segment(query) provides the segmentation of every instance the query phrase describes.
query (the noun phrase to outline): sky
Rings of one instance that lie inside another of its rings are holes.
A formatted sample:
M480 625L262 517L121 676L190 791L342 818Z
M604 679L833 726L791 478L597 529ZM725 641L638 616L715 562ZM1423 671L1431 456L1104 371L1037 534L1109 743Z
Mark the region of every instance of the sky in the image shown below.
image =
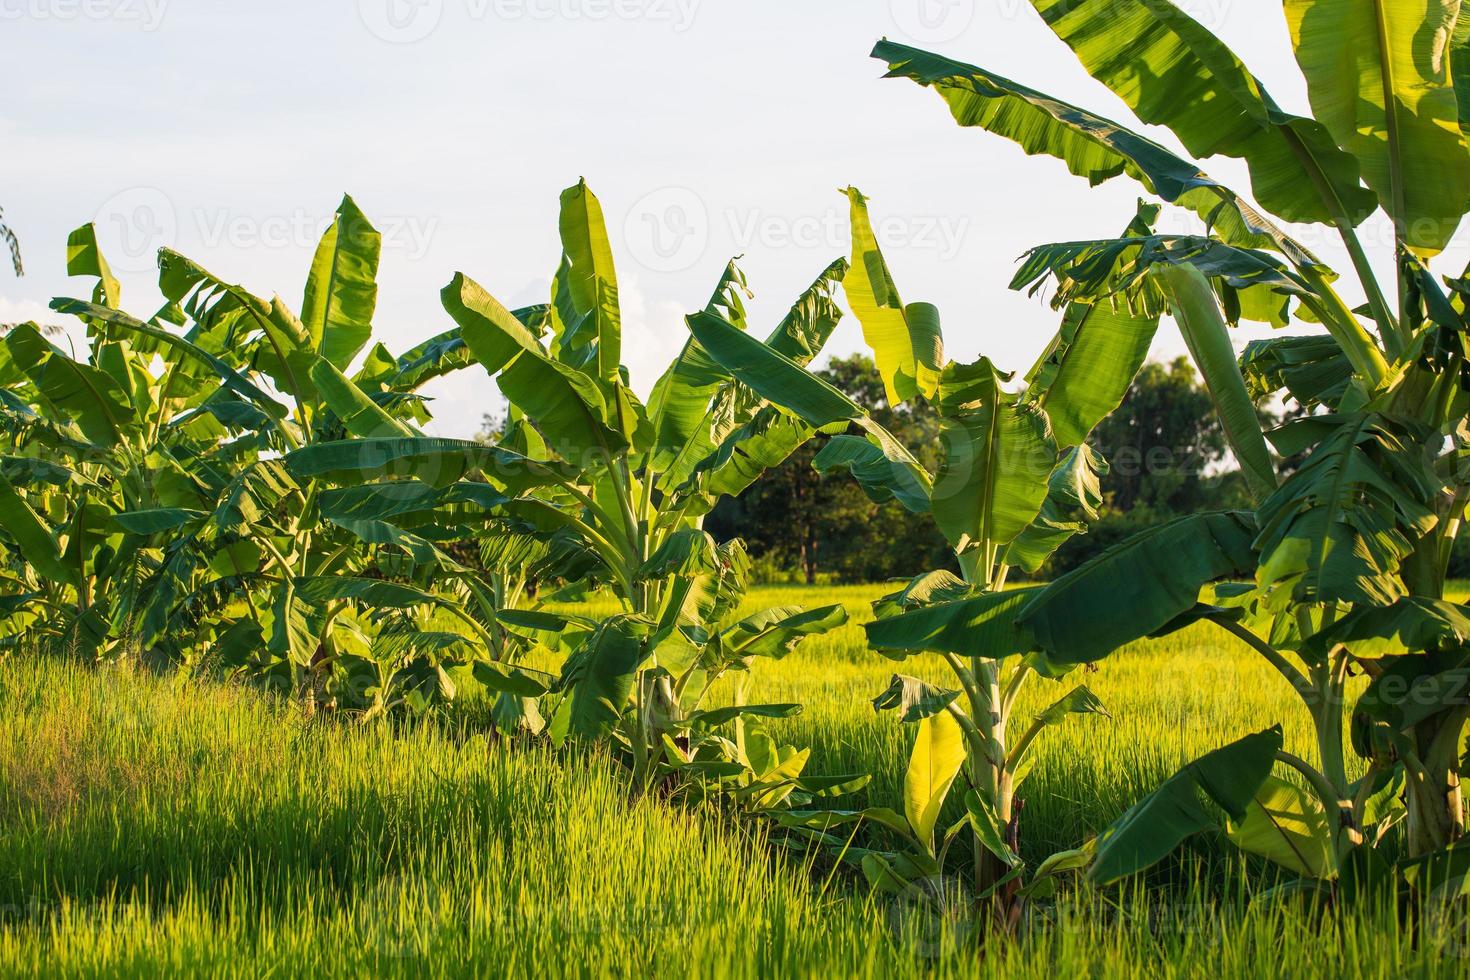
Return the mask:
M867 53L880 36L940 51L1122 121L1127 107L1088 75L1024 0L0 0L0 48L11 94L0 106L0 206L22 242L27 274L18 280L0 268L0 322L63 322L45 307L52 296L85 295L88 283L64 275L68 231L91 220L123 287L123 307L146 317L159 307L154 254L167 244L225 279L298 307L313 250L344 192L349 193L384 235L375 336L396 353L452 326L438 292L460 270L512 307L545 301L558 260L557 194L584 176L604 205L624 303L624 355L636 388L645 393L684 342L684 315L703 306L727 260L739 254L755 295L749 306L754 331L764 335L817 273L849 248L844 186L864 191L902 298L939 306L950 356L968 360L985 353L1006 369L1027 371L1057 326L1058 316L1039 298L1007 290L1018 256L1034 244L1117 235L1142 189L1124 177L1092 189L1051 158L1029 158L999 136L955 126L939 97L905 80L888 80ZM1235 48L1284 107L1305 112L1308 101L1275 0L1175 0ZM501 401L489 377L473 368L431 386L434 434L471 436ZM1330 264L1348 269L1342 246L1320 229L1303 229L1303 240ZM1373 261L1388 269L1391 237L1376 216L1363 233ZM1217 157L1202 164L1213 177L1248 190L1241 163ZM827 349L839 355L863 349L860 329L849 316ZM1165 360L1185 352L1172 324L1161 330L1152 355ZM1461 268L1470 250L1457 241L1445 267ZM1167 131L1144 128L1148 135L1177 149ZM1240 344L1266 329L1239 330ZM1183 216L1165 228L1192 230Z

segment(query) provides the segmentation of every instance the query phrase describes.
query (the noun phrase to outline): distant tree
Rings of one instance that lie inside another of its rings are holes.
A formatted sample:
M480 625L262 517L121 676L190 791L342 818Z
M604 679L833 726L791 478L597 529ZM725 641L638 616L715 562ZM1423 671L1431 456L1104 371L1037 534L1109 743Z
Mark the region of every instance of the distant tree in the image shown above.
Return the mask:
M1101 479L1105 502L1101 519L1084 535L1076 537L1061 548L1043 572L1047 577L1063 573L1143 528L1178 515L1213 509L1250 508L1250 499L1243 480L1230 459L1225 437L1207 391L1200 383L1190 362L1182 357L1168 363L1146 362L1118 410L1097 426L1090 443L1108 463L1111 471Z
M743 538L754 558L796 572L810 584L823 572L845 581L880 581L951 565L949 549L931 521L893 504L875 505L847 474L819 475L811 463L826 439L818 439L799 450L782 466L770 472L737 499L721 503L705 522L717 539ZM932 470L937 462L938 421L926 403L894 409L886 404L882 381L870 356L860 354L834 359L818 374L854 399L915 452Z

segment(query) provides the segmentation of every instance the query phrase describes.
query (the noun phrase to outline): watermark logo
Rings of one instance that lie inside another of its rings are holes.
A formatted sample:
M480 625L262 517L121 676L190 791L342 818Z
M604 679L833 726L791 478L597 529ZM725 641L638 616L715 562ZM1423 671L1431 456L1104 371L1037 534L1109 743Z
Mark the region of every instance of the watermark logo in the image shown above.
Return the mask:
M390 44L411 44L425 39L437 29L444 14L444 0L358 0L359 15L362 22L375 37Z
M891 18L902 33L921 43L936 44L956 40L973 24L976 12L975 0L889 0Z
M155 32L162 24L169 0L0 0L0 21L15 22L26 21L71 23L81 21L109 21L136 25L144 32Z
M686 188L671 187L661 189L644 196L629 211L624 227L625 238L636 261L651 271L666 273L685 271L698 263L703 257L709 244L711 226L709 214L704 202L696 193Z
M701 0L458 0L454 9L473 23L492 21L499 23L569 21L639 21L669 25L675 33L683 33L693 26ZM393 44L409 44L424 40L436 31L444 20L445 0L358 0L359 17L370 33L381 40Z
M624 226L624 238L634 259L647 270L662 273L684 272L703 260L716 233L735 255L794 249L840 254L850 249L849 210L837 207L801 213L770 212L763 209L727 208L713 214L698 194L684 187L665 187L645 195L629 210ZM947 263L958 257L970 230L970 219L963 216L902 214L884 216L874 222L874 234L883 249L927 251Z
M117 271L128 273L142 273L154 269L159 248L177 242L179 225L177 212L170 198L159 189L150 187L134 187L119 192L103 203L96 213L94 222L109 244L105 252L111 266Z

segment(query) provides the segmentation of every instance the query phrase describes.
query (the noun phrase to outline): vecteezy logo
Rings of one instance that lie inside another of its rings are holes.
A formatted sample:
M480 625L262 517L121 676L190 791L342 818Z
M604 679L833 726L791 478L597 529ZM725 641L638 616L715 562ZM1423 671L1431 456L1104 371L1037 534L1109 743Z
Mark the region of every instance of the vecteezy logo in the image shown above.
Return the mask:
M963 34L973 22L975 14L975 0L889 0L891 15L894 22L902 32L911 38L922 43L941 43L953 40Z
M443 0L358 0L360 18L369 31L376 37L388 43L405 44L417 42L427 37L439 26L443 13Z
M708 211L702 199L691 190L684 188L663 188L644 196L629 210L623 234L636 261L651 271L665 273L685 271L700 261L709 245L710 227Z
M178 220L172 201L157 188L139 187L127 189L114 195L100 206L93 221L105 243L104 251L113 269L127 273L143 273L155 267L157 250L162 246L177 244Z

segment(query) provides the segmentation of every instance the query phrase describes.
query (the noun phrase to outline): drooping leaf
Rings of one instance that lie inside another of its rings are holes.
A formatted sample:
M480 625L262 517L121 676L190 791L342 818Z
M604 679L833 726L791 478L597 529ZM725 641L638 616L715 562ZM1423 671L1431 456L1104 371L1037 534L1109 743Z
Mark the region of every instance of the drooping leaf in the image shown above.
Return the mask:
M58 312L81 316L105 323L110 331L149 338L159 345L195 359L215 373L223 387L239 395L276 420L286 417L286 409L263 390L215 355L210 353L187 339L173 334L153 324L145 323L118 311L70 299L56 299L50 307Z
M939 93L960 125L980 127L1017 143L1028 155L1043 154L1061 159L1072 173L1086 178L1094 185L1126 173L1164 200L1194 210L1228 244L1279 249L1295 264L1314 265L1317 260L1231 190L1201 172L1198 166L1116 123L985 70L893 42L882 41L874 50L872 56L889 64L888 77L906 77Z
M563 683L571 686L571 693L564 709L567 713L567 733L590 738L604 737L616 725L628 703L639 667L645 656L647 625L624 615L606 620L581 651L568 661L562 677Z
M1203 587L1219 579L1253 574L1257 559L1251 544L1256 533L1250 515L1237 513L1208 513L1180 518L1137 534L1037 591L1016 619L1022 629L1030 632L1037 646L1059 665L1095 662L1130 642L1149 635L1197 605Z
M897 710L902 723L914 723L945 711L960 695L959 691L941 689L919 679L904 675L894 675L890 686L872 702L876 711Z
M746 618L727 629L723 635L726 648L738 656L780 659L788 654L806 637L825 634L846 624L848 616L845 606L838 604L805 611L797 607L778 607Z
M890 457L878 442L870 438L847 435L838 435L829 440L813 459L813 467L823 475L839 469L845 469L859 484L870 499L877 503L896 501L912 513L924 513L930 510L930 488L907 459Z
M1191 154L1201 158L1221 154L1246 160L1255 196L1262 206L1288 221L1332 223L1340 209L1354 226L1376 208L1374 196L1360 185L1358 161L1338 147L1321 122L1282 112L1261 84L1228 47L1169 0L1122 5L1106 0L1031 0L1046 22L1072 49L1089 73L1115 91L1144 123L1170 127ZM1320 180L1332 196L1325 202L1315 187Z
M59 544L55 536L8 480L0 475L0 525L16 542L24 559L42 576L53 581L74 584L79 580L77 570L63 561Z
M1421 652L1460 649L1470 642L1470 611L1461 605L1421 596L1406 596L1387 606L1368 605L1360 607L1307 639L1301 650L1302 655L1313 662L1325 662L1333 649L1342 643L1358 659L1372 659Z
M127 394L111 375L90 364L74 361L44 338L34 324L26 323L14 327L4 338L11 360L29 379L45 402L54 408L57 414L72 419L92 443L110 447L121 441L135 417L134 409Z
M1035 642L1017 623L1017 617L1040 593L1040 587L1031 586L1007 591L988 593L973 597L921 606L865 625L869 644L885 655L905 656L920 652L952 653L960 656L996 659L1027 653L1035 648Z
M1268 777L1251 802L1243 820L1227 822L1226 834L1236 846L1249 853L1263 857L1294 872L1313 878L1328 878L1333 868L1333 845L1328 816L1320 801L1306 789L1276 777Z
M1245 821L1248 809L1269 775L1284 741L1280 728L1253 734L1195 760L1130 809L1098 837L1095 860L1088 875L1097 884L1108 884L1143 870L1160 860L1187 838L1217 825L1215 818L1202 806L1198 795L1201 791L1235 821Z

